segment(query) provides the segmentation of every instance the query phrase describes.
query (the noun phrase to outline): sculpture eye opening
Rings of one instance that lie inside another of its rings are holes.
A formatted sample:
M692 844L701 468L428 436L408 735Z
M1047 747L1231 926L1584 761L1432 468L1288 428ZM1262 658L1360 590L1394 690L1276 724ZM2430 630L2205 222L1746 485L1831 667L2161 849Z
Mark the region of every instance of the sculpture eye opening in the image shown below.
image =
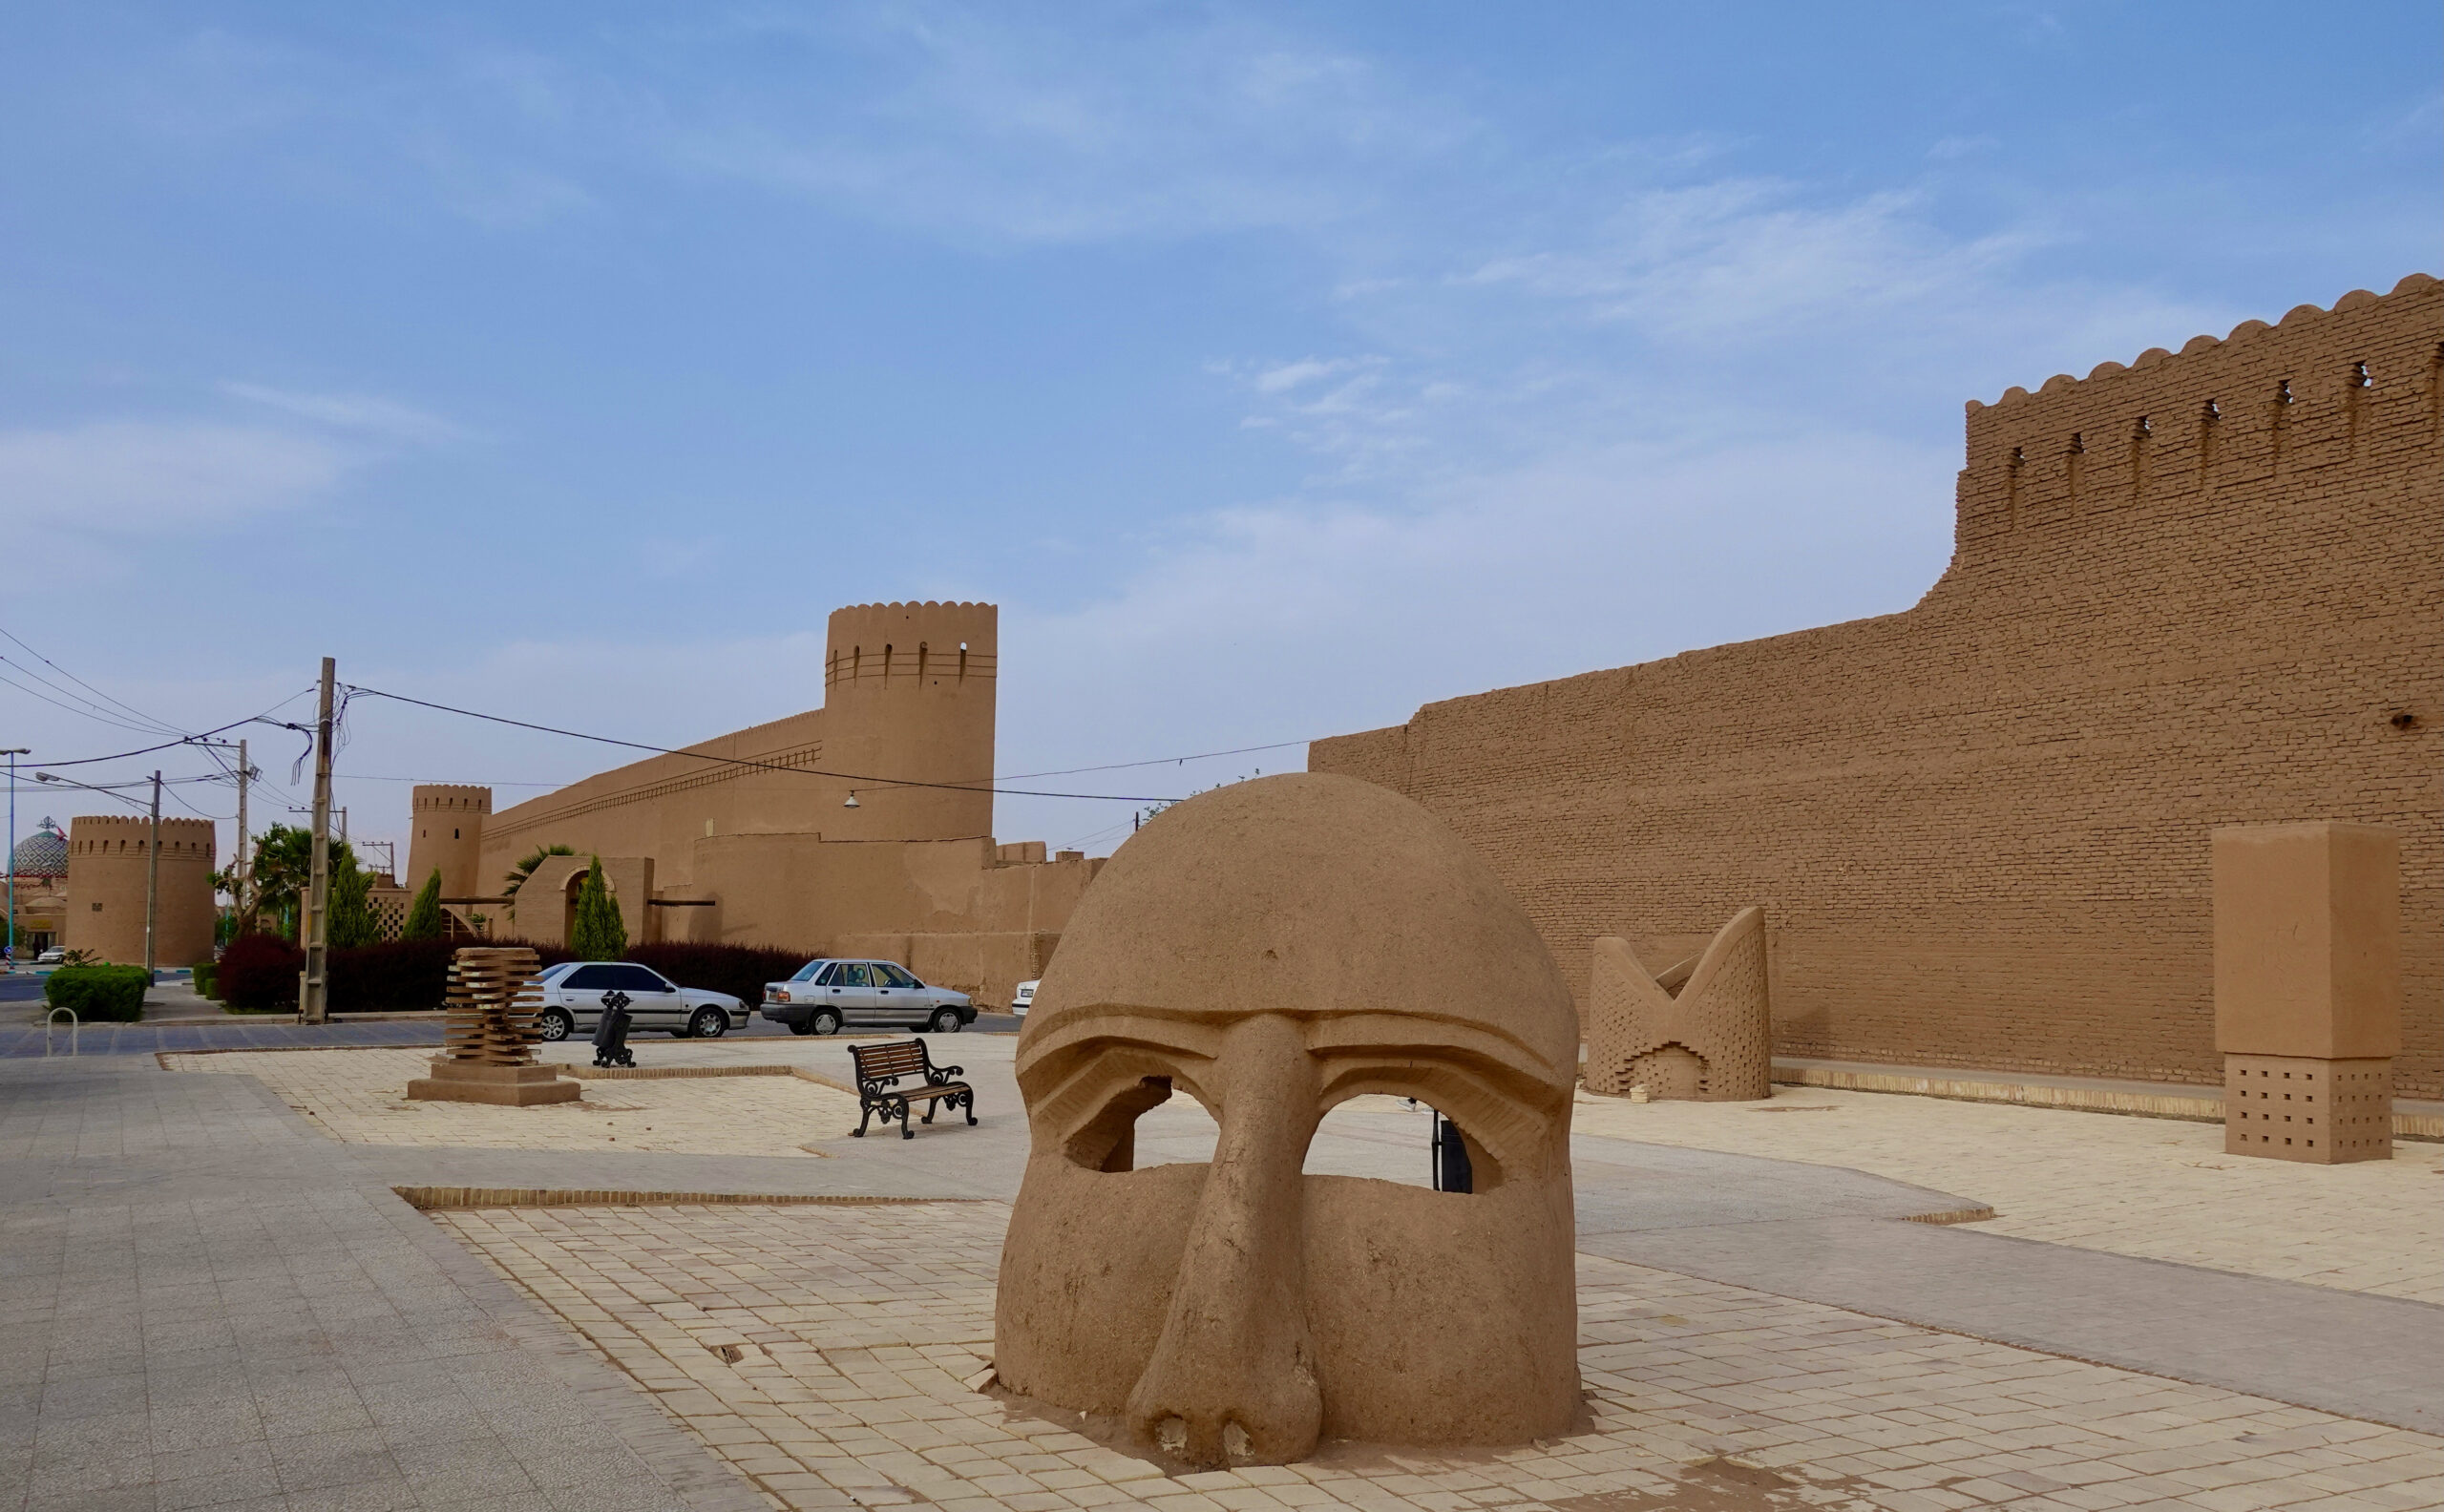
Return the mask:
M1309 1144L1301 1172L1308 1176L1361 1177L1458 1194L1485 1191L1501 1181L1500 1163L1453 1118L1436 1106L1422 1090L1417 1095L1364 1093L1336 1102L1326 1109Z
M1120 1173L1159 1165L1211 1163L1221 1130L1208 1110L1192 1096L1173 1097L1173 1082L1169 1077L1148 1076L1119 1089L1066 1143L1064 1152L1072 1163L1095 1171ZM1142 1126L1140 1121L1151 1111L1155 1116Z

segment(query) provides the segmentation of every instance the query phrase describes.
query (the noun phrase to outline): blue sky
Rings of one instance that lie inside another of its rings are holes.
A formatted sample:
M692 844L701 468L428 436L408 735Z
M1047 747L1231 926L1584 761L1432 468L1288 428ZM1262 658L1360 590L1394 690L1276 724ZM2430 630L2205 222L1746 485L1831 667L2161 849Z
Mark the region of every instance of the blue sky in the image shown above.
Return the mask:
M1399 722L1424 701L1908 606L1946 561L1963 401L2437 267L2441 21L2433 4L1378 5L0 6L0 516L12 546L0 622L92 685L182 729L222 724L297 692L329 653L348 682L673 745L819 704L823 617L841 602L959 597L1002 604L1001 768L1019 773L1301 739ZM341 785L359 833L405 833L403 777L550 785L612 765L598 748L360 703ZM39 763L146 743L0 685L0 712ZM1110 848L1129 805L1002 799L1001 834ZM1080 779L1090 791L1169 794L1301 761L1296 749ZM28 798L20 819L102 807ZM294 737L263 731L279 784Z

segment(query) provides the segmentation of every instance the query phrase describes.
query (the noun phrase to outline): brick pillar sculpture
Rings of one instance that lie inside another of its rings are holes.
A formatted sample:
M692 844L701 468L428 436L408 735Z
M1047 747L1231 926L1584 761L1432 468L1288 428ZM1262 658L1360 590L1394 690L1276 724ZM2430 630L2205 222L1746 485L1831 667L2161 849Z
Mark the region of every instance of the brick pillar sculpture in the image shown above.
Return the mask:
M2391 1059L2398 1049L2400 1000L2398 841L2391 830L2358 823L2314 822L2215 829L2212 835L2217 1042L2226 1066L2226 1151L2323 1165L2391 1158Z
M577 1081L560 1079L556 1066L536 1063L538 957L532 949L473 946L456 950L449 972L443 1054L432 1059L431 1077L411 1080L408 1098L523 1106L577 1100L583 1090Z

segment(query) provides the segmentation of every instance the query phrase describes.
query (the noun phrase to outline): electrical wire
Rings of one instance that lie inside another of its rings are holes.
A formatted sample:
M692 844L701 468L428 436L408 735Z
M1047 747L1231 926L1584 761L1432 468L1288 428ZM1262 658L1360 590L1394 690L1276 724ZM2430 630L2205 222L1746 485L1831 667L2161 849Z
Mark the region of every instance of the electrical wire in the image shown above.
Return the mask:
M884 788L908 788L994 793L1002 795L1127 802L1173 802L1170 798L1141 795L1094 794L1005 788L990 784L938 783L848 773L727 757L598 735L474 711L362 686L349 685L351 694L379 698L484 721L600 744L748 768L829 778Z
M138 709L72 673L5 627L0 627L0 634L64 678L145 724L153 726L159 733L180 732L179 727ZM56 687L27 669L29 673L52 686ZM92 700L79 700L90 704Z
M1167 765L1179 765L1188 760L1200 760L1312 745L1313 741L1297 740L1225 750L1076 768L998 776L989 780L995 782L1028 780L1044 777L1078 774Z

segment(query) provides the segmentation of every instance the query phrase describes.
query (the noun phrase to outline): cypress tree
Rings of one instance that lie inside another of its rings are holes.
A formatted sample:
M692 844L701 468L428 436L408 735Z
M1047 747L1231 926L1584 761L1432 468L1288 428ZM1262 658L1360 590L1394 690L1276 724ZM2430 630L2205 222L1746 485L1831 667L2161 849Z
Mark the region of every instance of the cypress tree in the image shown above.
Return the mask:
M599 856L594 856L577 902L569 948L582 960L615 960L623 956L627 941L623 925L617 905L610 897Z
M401 933L402 940L440 939L446 931L440 900L441 881L439 871L435 868L413 900Z
M376 943L380 932L369 904L370 874L355 865L352 856L345 859L335 855L330 886L330 913L327 940L333 949L354 948Z

